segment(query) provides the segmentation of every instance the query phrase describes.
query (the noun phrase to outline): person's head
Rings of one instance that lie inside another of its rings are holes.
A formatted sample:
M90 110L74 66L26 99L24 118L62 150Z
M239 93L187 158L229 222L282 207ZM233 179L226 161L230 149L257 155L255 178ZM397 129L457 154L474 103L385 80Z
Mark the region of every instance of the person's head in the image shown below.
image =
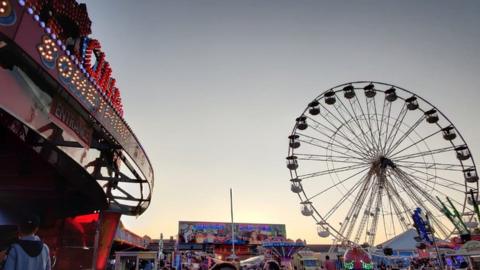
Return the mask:
M331 259L330 258L327 254L325 258L327 259L325 260L327 260Z
M38 230L40 223L38 216L34 215L28 215L30 216L26 216L19 225L19 233L24 236L27 235L31 235L35 234Z

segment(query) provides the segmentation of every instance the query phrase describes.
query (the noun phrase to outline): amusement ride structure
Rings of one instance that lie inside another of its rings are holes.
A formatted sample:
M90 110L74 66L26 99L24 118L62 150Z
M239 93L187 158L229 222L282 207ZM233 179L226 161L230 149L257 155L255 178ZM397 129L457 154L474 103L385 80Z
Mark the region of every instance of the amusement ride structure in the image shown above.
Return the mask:
M140 215L146 210L150 202L154 178L152 166L143 147L123 117L123 109L119 91L112 76L112 70L98 40L89 37L91 24L85 5L72 0L0 0L0 161L0 228L2 235L24 215L35 213L42 221L39 233L57 259L56 269L78 269L84 267L104 270L121 214Z
M294 241L271 241L263 243L262 247L276 259L280 262L280 266L282 266L282 269L293 269L292 264L292 259L295 254L302 249L305 248L304 242L300 241L292 242ZM271 268L266 268L269 269Z
M472 155L467 144L454 124L434 105L412 92L397 86L379 82L361 81L342 84L327 90L311 101L301 115L297 118L289 140L287 167L290 171L291 191L297 194L301 202L301 213L305 216L311 216L318 226L318 235L325 238L332 237L334 246L350 247L355 246L372 247L396 236L413 227L412 214L419 207L427 214L438 239L448 239L459 232L463 225L451 222L453 216L475 225L476 211L471 198L478 198L478 176ZM447 196L452 209L458 212L454 215L445 215L446 207L438 198L445 200Z

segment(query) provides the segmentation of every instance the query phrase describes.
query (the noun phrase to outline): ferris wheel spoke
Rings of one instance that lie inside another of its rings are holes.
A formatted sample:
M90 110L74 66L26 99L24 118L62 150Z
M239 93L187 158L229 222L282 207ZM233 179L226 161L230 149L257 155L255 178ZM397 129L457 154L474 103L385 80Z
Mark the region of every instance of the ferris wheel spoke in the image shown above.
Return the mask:
M363 177L362 180L358 181L354 186L343 195L329 211L325 214L324 218L328 220L341 206L360 186L364 183L365 177Z
M462 171L462 169L461 168L453 169L455 168L438 167L433 163L428 163L432 165L428 166L423 166L410 164L410 165L405 164L401 164L397 163L397 166L405 168L407 167L411 168L422 169L430 169L446 171Z
M405 102L404 104L398 115L395 119L396 119L394 124L389 134L386 135L384 147L384 152L388 151L387 150L391 145L395 139L401 126L403 123L403 121L407 114L408 110L408 109Z
M422 115L413 125L409 127L409 128L396 142L392 143L389 147L386 152L386 155L390 155L405 139L409 137L409 136L422 122L425 118L425 115Z
M326 141L306 135L302 133L297 133L297 135L299 135L305 138L309 139L309 141L303 140L305 139L300 139L300 142L305 142L310 143L308 142L316 141L329 145L334 146L341 149L346 150L348 150L346 152L342 152L336 151L334 151L338 153L347 154L348 152L352 152L358 155L358 158L362 157L364 161L363 154L363 153L357 151L352 149L353 148L344 145L339 142L338 143L340 144L334 144L334 143L330 141L331 142ZM327 150L328 150L332 148L321 146L319 146ZM331 136L330 139L331 140L332 140Z
M370 124L371 129L373 138L376 143L377 147L380 147L380 142L375 134L374 130L375 126L378 133L379 131L379 126L378 119L375 102L374 103L375 98L367 98L365 95L365 100L366 108L368 116L368 120ZM374 122L373 124L371 123Z
M333 130L329 127L322 124L314 119L310 117L307 117L310 121L314 123L315 124L310 126L311 128L312 129L319 134L323 135L325 138L326 139L330 140L334 137L336 136L338 129L336 126L334 126L335 130ZM297 131L296 134L298 135L302 135L309 138L314 138L303 133ZM329 131L331 134L326 133L325 131ZM346 138L341 138L344 139ZM346 141L349 142L351 141Z
M360 156L348 155L348 152L343 152L335 150L331 148L329 148L323 145L318 144L308 141L301 140L299 141L310 145L316 147L324 149L324 150L333 152L337 154L339 154L339 156L350 158L351 159L364 160L366 159ZM358 155L355 151L352 150L352 152L357 154ZM350 148L349 150L351 150Z
M353 106L351 106L353 114L348 109L341 99L339 99L340 102L345 110L356 125L360 131L361 134L364 140L365 144L369 149L369 151L377 152L379 150L377 149L376 148L375 143L372 141L370 139L366 134L359 121L357 114L353 108ZM351 101L350 104L351 105Z
M397 215L397 217L401 222L404 228L404 230L408 228L409 224L405 223L407 222L405 221L410 219L410 213L411 209L401 196L396 188L393 180L390 181L386 181L386 184L387 194L389 197L389 201L391 201ZM387 175L387 179L392 179L392 177Z
M390 155L392 157L399 154L408 149L432 137L441 132L443 131L441 130L437 130L439 131L434 132L427 136L415 142L404 148L403 149L396 152Z
M428 155L433 155L442 153L450 151L455 149L455 147L453 146L449 146L447 147L441 148L419 152L417 152L410 154L402 156L397 157L391 156L393 160L398 162L399 161L407 159L411 159L421 157Z
M425 165L421 168L429 169L434 168L432 169L447 170L452 170L459 171L463 170L463 166L459 164L454 164L430 162L410 161L402 160L398 160L400 161L395 161L396 164L408 167L412 166L413 167L423 165Z
M377 105L376 104L375 98L371 98L371 101L367 101L367 108L369 104L372 105L373 103L373 110L376 122L377 132L378 130L378 136L377 141L379 146L382 145L381 137L380 133L381 135L380 123L378 119Z
M385 134L385 138L383 140L384 144L381 148L382 150L382 154L385 150L385 146L387 141L387 138L389 131L391 108L392 105L393 104L389 103L388 115L386 119L386 121L387 121L385 126L386 130L384 133ZM382 122L383 124L383 121Z
M299 154L297 153L295 154L298 158L298 160L312 161L327 162L347 163L352 164L362 164L366 165L369 164L365 162L355 161L344 160L329 158L321 158L324 156L320 155L304 154Z
M401 217L398 207L396 205L392 205L396 202L391 201L393 200L390 194L389 187L388 189L388 184L387 182L385 189L388 200L389 207L390 213L391 224L393 235L396 235L394 216L394 210L397 217ZM406 226L407 227L404 221L405 220L401 220L400 224L403 225L405 230L406 230ZM387 233L387 228L385 224L385 229L386 239L390 238L389 237L389 235Z
M354 214L350 215L350 218L346 235L346 239L350 239L357 222L359 213L363 207L365 202L368 195L369 194L371 194L370 190L373 190L375 186L373 181L372 180L373 174L368 172L367 177L368 181L367 183L367 187L364 189L359 193L360 197L359 199L354 201L354 204L352 208L353 209L353 213Z
M384 126L385 120L385 115L387 110L388 112L388 116L387 121L389 121L390 114L391 110L391 102L387 102L387 101L384 97L383 101L382 114L380 118L380 125L379 138L380 146L382 146L382 137L381 137ZM387 123L387 127L388 129L388 125Z
M343 120L343 123L346 128L357 138L357 140L361 145L364 150L367 150L367 153L371 153L374 151L370 146L368 142L369 141L365 141L365 137L360 134L358 134L357 133L353 127L353 125L350 125L350 122L352 121L348 121L341 112L339 108L341 106L334 106L335 109ZM355 121L352 117L353 122L355 122ZM340 99L340 103L343 104L341 101ZM360 133L363 131L361 129ZM344 104L343 107L345 107ZM347 111L349 114L348 110Z
M344 172L358 169L366 166L362 164L357 164L359 165L354 165L342 167L326 170L316 172L302 175L297 176L300 177L298 178L304 179L316 177L328 174L335 173Z
M365 209L364 211L354 238L354 242L359 243L361 235L362 235L366 225L368 228L368 221L371 213L371 209L373 205L376 193L377 193L378 189L378 185L375 185L376 181L373 181L374 184L371 186L373 186L372 190L373 191L368 194L369 198L366 204L365 205ZM366 237L367 235L369 233L366 233ZM374 177L376 176L371 176Z
M404 171L402 171L406 174L416 180L421 180L427 183L430 183L438 185L449 189L464 193L465 191L466 190L461 190L454 187L450 184L451 185L444 184L434 181L433 181L428 178L424 178L413 175ZM398 166L400 167L398 168L406 169L409 167ZM431 186L432 189L435 189L434 186ZM464 187L464 185L462 185L460 186ZM434 178L433 178L431 179L436 179ZM439 191L437 190L436 190L437 192Z
M348 142L358 150L354 151L350 146L350 150L358 154L363 158L367 158L367 156L364 152L363 153L364 149L345 135L341 130L341 127L337 127L332 124L325 117L325 120L331 124L336 130L334 131L322 124L318 122L312 118L308 117L308 118L319 126L324 128L332 132L332 135L328 138L334 138L338 133L338 136ZM312 127L315 131L320 132L322 132L317 128L319 127ZM349 148L346 146L338 140L337 139L337 143Z
M355 109L355 104L358 106L361 113L361 115L364 119L369 132L368 132L370 136L370 141L371 141L374 148L379 149L379 145L378 144L374 137L374 133L372 127L370 115L367 116L364 111L359 99L357 95L355 95L355 101L349 100L350 105L352 108L352 112L353 110L356 116L357 114Z
M349 211L347 213L342 223L339 231L342 237L352 221L355 222L356 219L358 215L353 214L356 213L359 206L361 206L359 202L360 202L372 185L371 184L371 178L372 174L368 172L360 182L362 183L361 187L357 193L354 200L353 199L353 204ZM350 241L349 236L344 236L346 240Z
M388 239L389 238L388 235L387 231L386 218L385 214L384 209L385 208L381 207L381 210L383 225L385 237L385 239Z
M413 174L415 173L419 173L424 175L428 178L427 179L430 177L435 179L440 180L447 182L447 184L442 184L449 188L451 188L457 190L456 188L452 187L452 185L460 186L465 188L465 183L460 183L456 181L444 178L437 175L432 174L419 170L409 167L401 167L402 169L413 172L410 175L415 178L416 176ZM460 191L465 194L465 190L458 190ZM420 180L426 180L423 178L418 177L418 178L422 179Z
M432 213L431 217L437 227L442 233L445 237L445 238L449 236L448 229L440 222L439 222L437 218L433 213L427 206L420 198L419 196L423 196L434 208L436 208L439 213L442 213L442 208L432 196L427 192L426 192L421 188L405 174L400 169L396 168L393 171L396 176L404 181L398 181L407 193L426 213Z
M353 136L346 136L341 129L342 126L346 128L354 136L352 137L356 139L355 141L359 144L354 144L358 146L360 151L364 151L365 155L368 155L370 150L371 150L366 142L362 140L360 136L353 130L349 123L344 117L344 116L339 110L338 106L334 105L335 110L337 111L340 118L339 118L324 106L322 105L321 105L328 114L333 115L337 122L338 121L340 125L337 129L338 133L340 133L346 138L351 141L349 138Z
M335 184L328 187L319 192L308 198L309 201L317 197L334 188L337 187L342 184L356 176L366 171L369 168L365 168L358 172L336 183Z
M327 160L333 159L331 160L337 160L340 162L347 162L352 161L352 163L366 163L364 159L359 158L350 156L341 155L337 155L319 154L310 154L296 153L294 154L298 156L305 155L314 156L319 158L323 158Z
M383 208L382 203L383 192L384 188L382 183L380 186L378 186L378 190L377 195L376 202L374 210L374 215L372 221L370 230L367 230L371 233L368 236L368 242L371 247L374 243L377 232L378 222L379 217L380 209Z

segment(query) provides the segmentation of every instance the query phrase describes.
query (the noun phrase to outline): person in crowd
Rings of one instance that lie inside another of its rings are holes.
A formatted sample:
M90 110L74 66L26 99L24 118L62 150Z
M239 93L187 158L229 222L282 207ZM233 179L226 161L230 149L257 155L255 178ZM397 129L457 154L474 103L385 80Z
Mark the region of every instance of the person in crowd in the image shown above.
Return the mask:
M336 270L336 267L334 262L329 259L331 258L327 255L325 258L324 269L329 270Z
M40 238L36 234L39 228L40 222L39 217L32 215L24 219L19 225L19 239L10 246L4 268L4 270L51 270L50 252L48 246L42 242Z

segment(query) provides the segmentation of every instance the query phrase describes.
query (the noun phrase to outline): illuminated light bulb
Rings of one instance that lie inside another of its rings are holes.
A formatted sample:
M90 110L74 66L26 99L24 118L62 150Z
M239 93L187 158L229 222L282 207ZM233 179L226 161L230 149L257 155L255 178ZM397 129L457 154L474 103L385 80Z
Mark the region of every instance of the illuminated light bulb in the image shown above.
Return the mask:
M0 8L0 13L4 13L5 11L5 9L4 8Z

